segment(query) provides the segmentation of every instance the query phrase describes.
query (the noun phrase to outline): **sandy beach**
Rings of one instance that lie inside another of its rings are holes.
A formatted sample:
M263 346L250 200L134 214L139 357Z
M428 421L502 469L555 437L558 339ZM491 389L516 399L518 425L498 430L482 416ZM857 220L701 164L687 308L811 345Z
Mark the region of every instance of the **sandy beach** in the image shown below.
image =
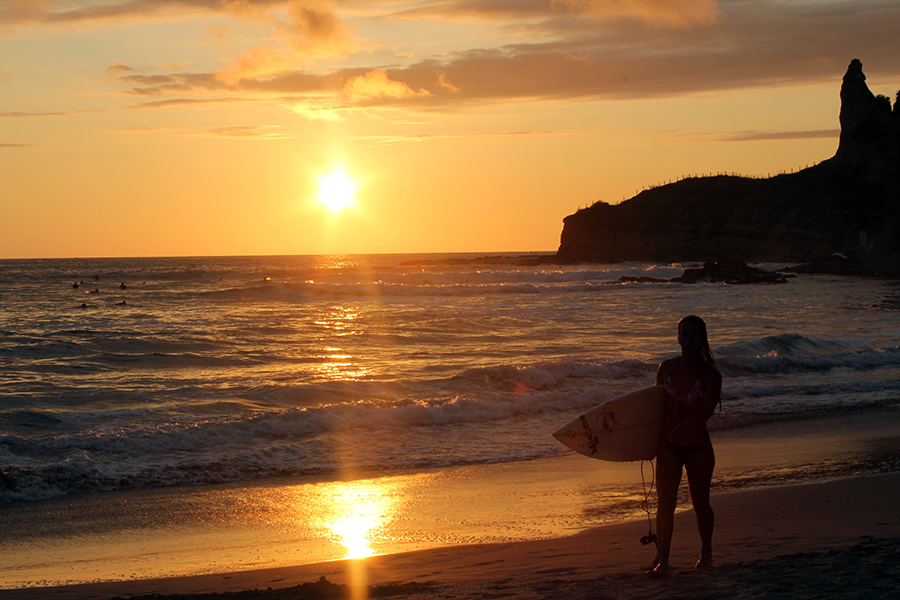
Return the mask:
M457 546L317 564L210 575L3 591L0 595L11 600L50 599L95 600L153 595L200 594L261 590L251 598L305 597L299 588L287 596L275 594L297 585L325 580L352 588L363 580L381 593L411 597L494 598L752 598L756 597L813 598L893 598L900 589L900 515L896 508L900 492L900 473L888 474L714 495L716 515L716 567L701 572L692 568L698 545L692 511L678 513L672 558L673 574L665 580L650 580L641 573L653 555L652 547L641 546L638 539L647 532L646 520L590 529L568 537L537 541ZM327 588L342 590L321 582Z

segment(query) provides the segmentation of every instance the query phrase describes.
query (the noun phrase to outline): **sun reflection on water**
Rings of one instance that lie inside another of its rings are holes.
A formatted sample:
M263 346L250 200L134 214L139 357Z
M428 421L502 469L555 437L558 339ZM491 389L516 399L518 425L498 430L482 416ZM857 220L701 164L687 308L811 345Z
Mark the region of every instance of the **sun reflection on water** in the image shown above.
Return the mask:
M318 357L323 360L315 369L329 380L357 381L365 377L369 372L354 361L354 355L336 344L341 337L363 335L359 322L360 316L358 312L353 309L344 307L335 307L323 313L314 322L320 329L322 333L318 336L318 340L325 344L322 349L322 354Z
M383 534L385 525L396 518L397 507L396 502L383 483L371 481L336 482L328 485L324 489L328 504L323 523L336 539L346 550L344 558L353 559L364 558L374 554L373 541Z
M331 539L344 547L343 558L349 559L347 566L350 582L351 600L365 600L368 596L367 557L377 554L377 544L389 542L393 536L390 532L398 520L403 507L401 490L407 484L403 478L390 478L326 483L314 486L318 497L313 500L319 516L319 525L330 534Z

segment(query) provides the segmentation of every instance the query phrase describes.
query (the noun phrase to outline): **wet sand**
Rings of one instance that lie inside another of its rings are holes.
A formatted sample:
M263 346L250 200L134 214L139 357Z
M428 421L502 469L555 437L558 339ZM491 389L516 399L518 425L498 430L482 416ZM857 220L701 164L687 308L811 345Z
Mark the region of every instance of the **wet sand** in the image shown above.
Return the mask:
M646 519L591 529L571 536L534 541L453 546L349 560L209 575L0 591L1 598L97 600L155 594L185 594L263 590L252 597L272 598L277 590L324 579L362 591L362 581L373 587L392 583L421 585L398 586L393 591L408 598L676 598L775 598L885 598L898 596L900 581L900 474L892 473L810 484L778 487L713 495L713 506L716 511L715 567L708 570L692 569L700 548L692 511L678 513L671 561L672 575L664 580L649 580L642 573L653 557L653 546L642 546L637 540L648 532Z

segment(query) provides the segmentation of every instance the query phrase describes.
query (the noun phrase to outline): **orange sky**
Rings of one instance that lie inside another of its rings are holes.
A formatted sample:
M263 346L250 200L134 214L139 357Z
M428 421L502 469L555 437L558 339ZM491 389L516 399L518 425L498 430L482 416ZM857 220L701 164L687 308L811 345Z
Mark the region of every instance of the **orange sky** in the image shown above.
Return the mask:
M437 0L433 1L181 0L1 0L0 15L0 257L137 256L556 250L564 216L596 201L619 202L644 188L686 175L722 172L761 175L800 168L832 156L837 147L840 81L851 59L860 58L872 92L894 97L900 84L900 4L893 0L761 0ZM331 210L320 201L320 180L334 172L347 174L341 189L355 192L352 206Z

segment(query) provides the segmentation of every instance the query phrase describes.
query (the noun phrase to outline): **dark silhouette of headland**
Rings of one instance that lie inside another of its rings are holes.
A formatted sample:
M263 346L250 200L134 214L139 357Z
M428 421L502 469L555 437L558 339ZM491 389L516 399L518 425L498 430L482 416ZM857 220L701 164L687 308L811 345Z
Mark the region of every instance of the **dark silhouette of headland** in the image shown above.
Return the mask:
M806 270L836 273L900 275L900 92L892 108L890 98L873 95L866 84L860 60L852 60L841 85L840 143L834 157L797 172L762 178L723 175L690 178L644 191L616 206L600 201L565 218L556 260L563 263L641 261L712 261L726 256L746 261L808 263Z

